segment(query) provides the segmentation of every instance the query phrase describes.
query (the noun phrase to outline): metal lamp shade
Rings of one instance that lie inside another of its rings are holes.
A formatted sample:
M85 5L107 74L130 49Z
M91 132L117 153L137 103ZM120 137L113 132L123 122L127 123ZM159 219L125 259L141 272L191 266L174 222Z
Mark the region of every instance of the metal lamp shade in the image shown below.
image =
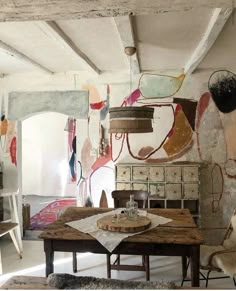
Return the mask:
M114 107L109 109L110 117L110 127L109 132L112 133L144 133L153 132L152 123L154 108L148 107L133 107L129 106L131 107Z

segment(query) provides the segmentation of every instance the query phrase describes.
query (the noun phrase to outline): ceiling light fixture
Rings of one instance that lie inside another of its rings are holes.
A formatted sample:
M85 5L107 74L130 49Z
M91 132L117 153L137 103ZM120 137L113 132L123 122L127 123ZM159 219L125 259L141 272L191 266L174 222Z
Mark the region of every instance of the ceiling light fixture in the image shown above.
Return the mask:
M124 106L126 107L113 107L109 109L110 117L110 126L109 133L144 133L153 132L152 123L154 108L150 107ZM132 92L132 69L131 56L136 53L136 47L126 47L124 51L129 56L130 64L130 95Z

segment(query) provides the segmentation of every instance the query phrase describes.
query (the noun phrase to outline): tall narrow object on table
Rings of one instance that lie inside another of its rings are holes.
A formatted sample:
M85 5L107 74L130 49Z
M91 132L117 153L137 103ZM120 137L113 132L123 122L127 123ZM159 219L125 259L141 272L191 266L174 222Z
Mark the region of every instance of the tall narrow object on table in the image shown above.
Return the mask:
M126 204L126 208L127 218L131 220L137 220L138 214L138 204L135 200L134 202L134 195L130 195L130 199Z

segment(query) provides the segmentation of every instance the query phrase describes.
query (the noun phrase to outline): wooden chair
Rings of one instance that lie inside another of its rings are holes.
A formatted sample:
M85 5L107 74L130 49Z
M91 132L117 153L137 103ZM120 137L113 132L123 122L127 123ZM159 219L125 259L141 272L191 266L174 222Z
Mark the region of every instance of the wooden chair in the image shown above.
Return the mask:
M108 204L106 192L103 189L101 195L99 205L100 208L108 208ZM77 268L77 254L78 253L74 252L72 254L72 262L73 272L76 273L77 273L78 269Z
M112 192L112 197L114 200L114 207L117 208L121 208L126 206L126 202L130 199L130 195L134 195L134 199L138 202L138 207L141 208L145 208L147 204L148 200L148 195L150 194L146 191L130 190L116 190ZM121 264L120 259L120 255L117 255L117 257L113 264L112 262L111 264L111 254L107 254L107 278L111 278L111 270L117 270L138 271L145 271L146 273L146 280L149 281L150 279L149 257L150 256L142 256L142 265L127 265Z
M236 280L234 277L236 274L236 210L235 210L230 221L229 226L228 226L224 237L220 245L202 245L200 249L200 270L208 271L206 275L200 271L201 280L205 280L206 282L205 287L208 288L208 281L211 279L215 279L232 278L235 286L236 286ZM225 276L210 277L210 273L214 271L222 273L224 272L227 275ZM187 274L187 270L186 269L182 282L181 287L184 281L189 281L185 279ZM188 260L187 269L190 262Z

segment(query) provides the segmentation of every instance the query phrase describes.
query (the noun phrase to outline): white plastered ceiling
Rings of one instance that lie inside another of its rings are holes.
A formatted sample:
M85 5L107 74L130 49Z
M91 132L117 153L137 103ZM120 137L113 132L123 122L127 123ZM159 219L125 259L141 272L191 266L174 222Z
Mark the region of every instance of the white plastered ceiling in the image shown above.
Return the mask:
M50 19L46 21L42 20L32 21L14 21L0 22L0 75L7 74L40 71L45 74L72 71L92 71L96 74L129 70L129 60L124 51L125 46L134 46L138 49L135 58L135 63L139 72L156 72L164 70L175 70L186 73L191 73L201 69L219 69L226 68L236 72L236 60L235 56L236 46L236 25L233 21L232 7L223 8L205 7L194 7L194 9L189 9L156 13L151 14L121 15L115 17L75 18L74 16L67 20L58 20Z

